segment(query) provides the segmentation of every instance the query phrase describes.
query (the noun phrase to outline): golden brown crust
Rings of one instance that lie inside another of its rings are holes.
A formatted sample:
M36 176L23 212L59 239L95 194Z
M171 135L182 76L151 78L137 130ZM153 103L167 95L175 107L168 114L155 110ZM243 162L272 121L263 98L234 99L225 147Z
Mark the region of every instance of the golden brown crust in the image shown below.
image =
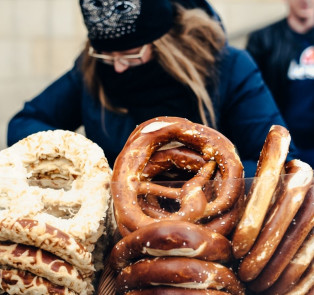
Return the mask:
M126 267L118 274L116 281L117 293L122 294L127 291L134 289L141 289L156 286L172 286L195 289L208 289L225 290L232 294L244 295L245 293L243 286L231 270L217 263L207 262L192 258L175 257L160 257L152 259L144 259Z
M234 257L239 258L243 257L248 253L252 247L262 227L263 222L270 205L273 194L279 181L280 175L285 163L289 148L291 138L287 129L278 125L273 125L268 133L259 158L257 169L252 185L248 194L248 201L243 215L237 226L232 240Z
M312 290L313 292L314 282L314 262L313 260L311 264L308 268L296 285L288 292L284 294L286 295L311 295Z
M309 165L299 160L291 160L286 166L287 175L284 181L284 190L268 214L266 222L253 247L240 264L238 274L241 280L246 282L255 279L261 272L277 248L287 229L302 204L306 194L310 187L313 177L313 171Z
M196 173L205 163L205 161L201 155L195 151L184 147L177 147L163 150L159 150L154 153L149 160L143 171L142 176L146 178L151 178L166 170L168 170L173 167L190 171Z
M231 209L227 211L222 213L218 216L206 223L202 223L203 226L213 231L222 235L227 236L232 233L232 232L238 223L242 215L245 208L245 197L243 193L241 193L237 201Z
M113 248L111 254L111 265L114 269L119 271L128 265L133 261L145 256L143 255L154 256L179 256L192 257L208 261L228 261L231 257L231 247L230 243L224 236L205 229L201 226L182 221L160 221L162 222L150 224L133 232L118 242Z
M132 231L150 223L157 221L143 213L137 201L137 197L140 185L140 179L145 167L153 153L162 146L172 141L177 141L182 143L188 147L202 153L204 161L209 161L212 159L217 163L222 175L223 179L243 178L243 167L232 143L220 133L210 128L199 124L195 124L185 119L173 117L160 117L145 122L137 127L132 133L115 163L111 187L113 197L115 204L115 213L118 225L121 232ZM187 195L183 196L180 210L169 217L172 220L183 220L194 222L206 215L215 215L230 208L237 200L239 189L228 182L221 187L220 196L208 204L201 189L187 190ZM197 194L199 194L197 203L193 197Z
M274 284L296 253L314 226L314 187L313 184L307 193L301 206L282 239L278 247L264 269L254 281L250 282L249 287L256 292L264 291ZM284 283L287 287L294 280L289 280ZM297 276L297 271L293 273Z
M265 295L282 295L291 290L297 283L310 264L314 257L314 232L312 229L312 232L307 239L302 245L294 257L287 266L281 274L277 281L269 288L265 291Z

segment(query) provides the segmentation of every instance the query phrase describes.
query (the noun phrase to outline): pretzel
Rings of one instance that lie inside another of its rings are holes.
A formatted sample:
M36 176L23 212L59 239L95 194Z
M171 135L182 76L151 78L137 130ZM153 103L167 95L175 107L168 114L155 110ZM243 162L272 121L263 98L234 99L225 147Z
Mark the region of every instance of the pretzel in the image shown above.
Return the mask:
M206 205L207 201L204 193L202 188L214 172L215 164L213 161L209 161L198 171L197 175L188 181L179 189L176 189L173 197L178 196L178 190L183 196L181 204L181 209L184 209L171 214L168 213L168 216L163 219L165 220L183 220L192 221L197 218L191 219L194 216L200 216L199 214L203 211ZM145 189L151 194L150 184L144 186L142 182L139 188L139 193L144 193ZM124 236L131 232L123 225L120 229L120 233ZM154 219L142 213L143 216L148 218L155 222L160 221L160 216L158 213L158 219ZM167 188L166 191L169 197L169 192L173 192L173 190ZM198 198L195 204L194 198ZM157 190L160 192L160 189ZM156 184L154 187L156 188ZM175 218L171 217L175 216Z
M255 279L263 269L275 251L287 229L301 205L311 184L313 176L313 171L309 165L299 160L291 160L286 166L287 175L285 181L284 190L268 214L268 216L261 232L253 247L240 264L238 274L240 279L245 282Z
M36 220L28 219L17 219L7 218L0 221L0 241L7 241L9 240L16 243L20 243L37 247L52 253L77 267L80 272L86 276L91 275L95 269L92 263L92 256L83 245L78 242L72 237L66 233L48 224L40 222Z
M93 289L92 285L86 280L85 282L75 267L64 261L52 254L43 250L33 247L20 244L5 242L0 242L0 265L7 265L11 267L31 272L32 273L43 277L55 284L63 286L83 295L92 293Z
M143 171L142 176L145 179L149 178L150 179L162 172L168 170L174 166L175 167L181 169L187 170L196 173L205 163L205 161L201 155L195 151L183 146L178 147L174 147L165 149L161 149L155 152L151 157L148 162Z
M231 247L230 243L224 236L205 229L198 225L182 221L162 221L158 223L152 223L133 232L118 242L113 248L111 254L111 266L116 270L120 270L128 265L133 261L143 257L144 255L157 256L177 256L192 257L208 261L228 261L231 257Z
M252 247L262 227L263 222L270 205L274 192L279 181L281 172L283 168L288 152L291 139L290 135L287 129L278 125L273 125L268 133L260 155L254 180L247 196L248 202L242 217L235 230L232 241L233 245L233 253L236 258L240 258L246 255Z
M134 289L140 289L155 286L169 286L194 289L208 289L225 290L232 294L244 294L244 289L242 285L231 270L220 264L200 260L192 258L178 257L159 257L152 259L143 259L135 263L124 268L119 274L116 279L117 294L122 294L127 291Z
M126 293L126 295L226 295L231 294L225 292L214 290L209 289L209 290L186 289L174 287L173 288L169 287L158 287L156 288L147 289L139 290L133 290L129 292Z
M314 258L314 233L313 230L307 239L302 245L294 257L287 266L281 274L277 281L269 288L265 291L265 295L280 295L284 294L292 289L297 283L302 275L306 270L309 266Z
M205 162L201 155L185 147L180 147L163 150L159 150L154 153L145 167L143 174L147 178L151 178L164 171L174 166L175 167L191 171L196 173L205 163ZM239 193L238 199L233 207L225 212L222 213L213 219L197 222L216 232L226 236L233 230L243 213L245 203L243 193ZM157 218L169 217L170 213L162 209L157 199L152 196L152 192L156 195L160 194L169 198L176 198L180 193L179 189L171 187L166 188L153 183L148 185L150 194L145 196L145 198L139 198L138 201L143 212L150 217ZM221 179L221 175L218 171L213 181L214 191L208 190L208 185L204 191L208 201L219 195L219 191L222 180ZM238 181L244 182L240 178Z
M289 292L285 293L285 295L311 295L313 294L314 280L314 262L313 260L311 264L308 268L305 274L299 281Z
M213 160L206 163L199 169L195 177L185 182L181 188L168 187L153 183L141 183L139 189L139 193L148 193L145 200L140 201L140 206L144 213L151 217L161 219L161 218L170 217L171 213L161 208L158 201L155 197L161 195L170 199L178 200L179 199L186 194L196 186L204 186L214 173L215 172L216 164ZM202 193L202 199L206 200L205 193ZM158 170L161 170L160 166Z
M141 227L157 220L146 215L142 212L141 208L137 202L137 197L139 193L145 193L145 183L141 183L141 176L150 157L162 146L170 142L175 141L182 143L189 148L193 149L201 153L204 160L208 162L211 158L217 163L222 175L223 179L231 179L243 177L243 167L232 143L220 133L208 127L199 124L195 124L185 119L174 117L159 117L145 122L138 126L131 134L115 162L111 187L115 205L115 215L120 232L133 231ZM220 197L207 204L201 186L205 181L201 181L191 188L185 187L181 202L181 207L179 211L173 213L166 219L177 220L183 220L193 222L204 216L215 215L230 208L235 202L238 196L239 189L230 182L224 183L221 189Z
M0 292L1 289L11 295L21 294L26 295L78 295L75 292L70 290L66 287L57 285L52 283L46 279L32 274L28 272L16 269L0 269Z
M224 236L227 236L232 233L232 232L240 220L244 210L245 210L245 198L244 193L241 193L236 203L232 208L216 217L208 222L202 223L203 226L211 230Z
M0 192L6 203L6 207L0 213L1 220L7 217L18 218L31 218L54 226L70 235L88 247L89 252L93 250L93 245L103 233L105 229L104 221L110 200L109 185L111 178L111 170L101 148L82 135L73 132L61 130L54 130L35 133L21 140L12 146L0 152L0 176L2 184Z
M274 284L285 268L294 256L314 226L314 186L313 184L307 193L301 206L282 239L276 250L269 261L266 266L254 281L250 282L249 287L256 292L264 291Z

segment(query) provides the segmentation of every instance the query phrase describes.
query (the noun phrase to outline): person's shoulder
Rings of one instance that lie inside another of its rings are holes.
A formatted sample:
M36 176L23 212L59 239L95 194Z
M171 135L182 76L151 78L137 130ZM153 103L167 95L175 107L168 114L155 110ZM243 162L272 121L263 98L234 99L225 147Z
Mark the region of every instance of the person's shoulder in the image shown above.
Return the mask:
M239 48L231 45L227 45L224 49L223 53L222 57L223 56L222 60L233 63L252 62L252 58L248 53L246 49Z
M221 60L221 64L220 71L223 76L227 75L228 76L233 76L232 80L237 78L241 79L241 77L253 72L256 71L257 66L253 59L246 49L239 48L229 45L225 47Z
M255 36L260 35L270 34L273 32L275 32L285 27L287 22L286 19L287 18L284 18L277 21L265 26L258 29L254 30L250 33L251 36Z

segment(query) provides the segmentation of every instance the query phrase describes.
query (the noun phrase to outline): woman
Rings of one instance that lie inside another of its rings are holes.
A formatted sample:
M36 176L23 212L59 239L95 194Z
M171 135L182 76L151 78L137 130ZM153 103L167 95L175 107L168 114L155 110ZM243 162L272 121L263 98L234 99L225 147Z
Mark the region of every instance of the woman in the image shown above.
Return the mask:
M247 178L254 175L258 158L268 131L273 124L285 125L282 118L267 88L264 84L256 66L245 52L231 47L225 42L225 36L218 17L206 0L165 0L101 1L81 0L80 4L88 33L88 39L86 47L71 70L52 84L41 94L25 104L24 108L11 119L8 129L8 146L34 132L56 128L74 130L83 125L87 136L103 148L106 156L111 166L126 140L137 124L157 116L178 116L216 128L231 140L236 146L244 166ZM295 157L291 151L290 156Z

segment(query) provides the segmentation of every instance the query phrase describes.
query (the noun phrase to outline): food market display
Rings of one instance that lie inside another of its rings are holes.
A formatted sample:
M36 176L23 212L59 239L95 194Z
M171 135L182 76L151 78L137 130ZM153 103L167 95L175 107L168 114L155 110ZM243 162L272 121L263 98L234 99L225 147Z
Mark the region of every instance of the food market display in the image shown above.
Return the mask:
M260 155L255 176L251 181L245 179L241 162L232 143L220 133L210 128L177 117L159 117L143 123L134 130L115 163L111 185L117 224L121 238L112 249L110 257L110 267L115 270L115 294L161 294L165 295L188 294L310 294L313 284L313 246L314 205L313 200L313 170L308 164L296 159L287 162L291 135L283 126L271 126ZM178 170L190 175L184 182Z
M58 130L37 133L0 152L0 293L14 294L133 295L244 295L261 294L265 295L314 294L314 184L312 167L297 159L287 161L291 139L288 130L275 124L270 129L261 152L254 179L246 178L242 163L232 142L217 130L176 117L159 117L144 122L135 128L116 160L112 172L101 149L83 136L73 132Z
M98 146L82 135L70 131L57 130L41 132L31 135L12 146L0 151L0 289L10 294L93 294L95 275L101 268L104 253L115 228L110 191L110 184L112 172L102 151ZM101 259L100 264L96 257Z

